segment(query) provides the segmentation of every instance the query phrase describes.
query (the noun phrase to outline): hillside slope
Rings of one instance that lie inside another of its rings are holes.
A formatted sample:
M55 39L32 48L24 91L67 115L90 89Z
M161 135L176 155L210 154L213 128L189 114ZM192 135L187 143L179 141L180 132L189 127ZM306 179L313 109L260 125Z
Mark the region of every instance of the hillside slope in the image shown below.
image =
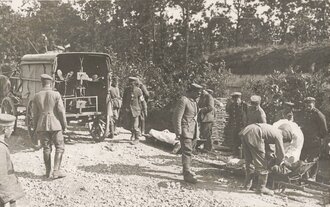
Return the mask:
M215 64L223 60L225 60L227 67L230 68L233 73L238 74L268 74L273 72L274 70L283 71L287 69L291 65L303 72L311 72L314 66L315 71L327 69L330 62L330 41L322 42L323 43L313 44L309 43L301 46L286 45L272 46L263 46L249 47L231 48L217 51L210 55L208 61Z

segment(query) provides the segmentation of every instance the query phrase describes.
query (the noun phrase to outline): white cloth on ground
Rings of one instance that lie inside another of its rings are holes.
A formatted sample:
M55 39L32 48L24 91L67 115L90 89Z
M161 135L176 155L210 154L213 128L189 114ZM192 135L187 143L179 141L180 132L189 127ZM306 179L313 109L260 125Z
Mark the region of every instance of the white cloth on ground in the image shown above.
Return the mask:
M160 131L152 129L149 132L149 134L158 140L169 144L174 145L180 141L176 139L176 137L175 133L173 133L166 129L167 130Z

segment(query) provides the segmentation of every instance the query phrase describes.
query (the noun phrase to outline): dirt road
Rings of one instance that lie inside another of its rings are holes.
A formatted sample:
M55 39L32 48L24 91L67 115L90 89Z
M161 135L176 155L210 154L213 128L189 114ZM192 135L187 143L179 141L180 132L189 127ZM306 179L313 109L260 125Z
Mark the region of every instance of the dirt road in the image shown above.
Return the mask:
M26 192L26 198L19 202L20 206L42 207L47 206L65 207L120 206L128 207L132 206L194 206L198 207L223 206L322 206L322 199L299 191L286 191L285 195L261 196L254 193L241 190L243 177L238 177L231 174L198 162L194 162L193 168L201 182L195 185L183 182L181 172L181 156L169 154L170 149L152 146L143 141L137 145L132 146L129 142L130 135L124 132L113 139L100 143L94 143L84 127L70 128L69 136L71 140L66 145L65 155L63 161L63 168L68 177L62 179L54 180L43 179L43 175L45 170L42 159L42 150L36 151L26 145L24 140L27 136L27 132L20 119L18 132L9 141L16 173Z

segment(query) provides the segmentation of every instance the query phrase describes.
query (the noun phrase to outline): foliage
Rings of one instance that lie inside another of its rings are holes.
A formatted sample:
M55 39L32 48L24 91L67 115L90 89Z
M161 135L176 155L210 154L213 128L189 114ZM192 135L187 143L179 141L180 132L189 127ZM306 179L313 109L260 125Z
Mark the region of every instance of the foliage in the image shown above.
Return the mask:
M272 116L274 111L281 109L281 106L283 102L289 101L295 104L295 109L300 110L304 108L303 101L305 98L310 96L316 98L316 107L323 109L322 104L325 99L324 93L325 89L325 86L329 84L329 80L328 75L322 72L318 72L313 74L309 74L298 72L296 72L291 68L285 72L280 72L276 71L270 75L263 81L251 82L245 89L244 93L261 95L262 99L262 105L267 115ZM329 119L330 117L326 117Z

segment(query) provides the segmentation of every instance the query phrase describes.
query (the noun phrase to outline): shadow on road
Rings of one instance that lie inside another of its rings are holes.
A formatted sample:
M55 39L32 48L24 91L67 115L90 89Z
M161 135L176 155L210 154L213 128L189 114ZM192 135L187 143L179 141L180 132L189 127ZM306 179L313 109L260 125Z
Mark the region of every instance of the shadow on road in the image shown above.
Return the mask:
M45 181L51 181L52 179L47 178L43 175L35 175L34 173L28 172L15 172L15 175L18 177L32 179L40 180Z
M173 174L176 175L181 175L173 173L167 171L155 170L145 167L137 165L115 164L111 165L103 164L96 164L98 165L83 166L79 166L78 169L87 172L103 174L114 174L126 176L134 175L141 176L156 178L161 179L165 179L175 181L180 181L180 180L173 177Z
M31 141L29 137L28 132L27 130L19 127L17 127L15 131L8 140L7 138L6 141L9 147L11 153L13 154L24 151L28 152L35 151L35 150L32 146Z

